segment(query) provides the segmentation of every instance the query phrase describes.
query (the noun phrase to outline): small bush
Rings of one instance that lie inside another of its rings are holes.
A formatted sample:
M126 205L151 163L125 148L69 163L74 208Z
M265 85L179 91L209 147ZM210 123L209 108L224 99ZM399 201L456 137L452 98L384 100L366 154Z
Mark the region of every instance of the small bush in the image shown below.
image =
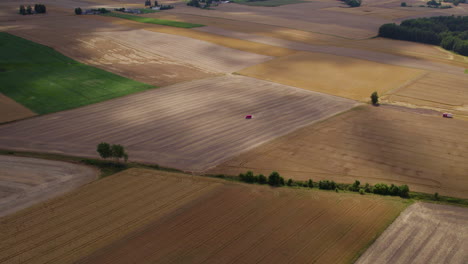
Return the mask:
M313 188L313 181L310 179L309 178L307 185L308 186L306 187Z
M359 194L364 195L365 194L365 190L361 188L360 190L359 188Z
M288 179L287 184L287 186L293 186L294 185L294 181L292 179Z
M436 193L434 193L434 200L436 200L436 201L440 199L439 195L436 191Z
M373 92L371 95L371 100L373 105L378 105L379 97L377 92Z

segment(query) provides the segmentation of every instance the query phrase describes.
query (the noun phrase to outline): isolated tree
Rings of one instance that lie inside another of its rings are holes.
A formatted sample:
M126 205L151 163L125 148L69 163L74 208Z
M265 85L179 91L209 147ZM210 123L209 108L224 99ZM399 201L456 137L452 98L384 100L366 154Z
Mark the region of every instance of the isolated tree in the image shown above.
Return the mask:
M97 151L101 157L101 158L106 159L112 156L111 145L105 142L101 142L103 143L98 144L97 149Z
M78 8L75 8L75 14L77 15L81 15L82 14L82 10L79 6Z
M20 14L25 15L26 15L26 10L24 6L25 5L20 5L19 12Z
M373 92L371 95L371 100L373 105L378 105L379 97L377 92Z

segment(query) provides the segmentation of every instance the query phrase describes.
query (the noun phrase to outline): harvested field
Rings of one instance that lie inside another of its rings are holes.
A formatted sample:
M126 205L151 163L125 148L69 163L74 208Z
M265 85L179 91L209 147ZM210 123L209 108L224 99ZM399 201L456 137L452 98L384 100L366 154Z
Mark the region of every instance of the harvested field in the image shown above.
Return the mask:
M151 170L131 169L87 185L76 191L25 210L15 215L0 220L0 228L5 231L0 234L0 263L13 263L21 261L32 263L157 263L225 263L229 262L248 263L281 263L290 262L301 263L313 261L317 263L348 263L406 207L400 198L371 197L301 189L281 188L236 183L214 179Z
M387 96L385 100L394 103L400 103L435 109L445 111L450 111L457 114L468 116L468 76L447 74L430 72L414 82L393 92Z
M84 186L77 190L6 217L0 219L1 238L0 249L0 263L72 263L106 245L120 239L126 235L179 208L185 204L215 188L218 183L207 180L202 181L197 179L193 180L189 177L170 173L139 170L135 169L105 178Z
M338 182L351 183L358 180L362 183L408 184L411 190L429 193L438 193L449 196L468 198L468 164L466 160L468 156L468 122L454 119L445 119L429 112L398 107L383 106L377 107L365 106L293 132L234 158L207 172L222 173L234 175L249 170L259 173L267 174L276 170L286 178L305 180L311 178L315 180L329 179Z
M111 17L95 16L90 17L90 18L128 27L138 29L144 29L144 30L181 36L204 41L230 48L252 53L269 56L281 56L290 55L296 51L274 46L273 46L251 41L247 41L236 38L221 36L218 34L214 34L187 29L161 26L149 25L132 21L117 19ZM177 16L169 15L158 13L158 17L169 17L166 19L184 21ZM244 25L243 28L248 25Z
M143 30L130 30L132 31L114 32L102 32L99 34L111 39L114 42L135 48L139 50L157 54L164 57L191 65L208 71L220 73L229 73L237 71L246 67L267 61L271 59L271 57L245 52L212 44L207 42L180 36Z
M176 9L164 11L168 13L186 14L203 16L255 23L264 24L271 26L276 26L298 30L313 32L352 39L363 39L375 36L378 29L382 24L391 22L392 20L373 17L360 16L333 11L324 10L324 8L340 6L342 2L334 1L312 1L310 2L283 6L279 8L252 6L233 4L221 4L214 10L206 10L180 5Z
M463 264L468 262L468 215L468 209L464 208L442 205L421 203L417 203L407 208L397 219L356 262L357 264L378 263L386 264L395 263L405 264L442 263Z
M382 95L388 91L399 87L424 73L420 70L394 66L346 57L317 53L300 52L286 57L278 58L268 62L247 68L239 72L244 75L320 92L363 101L369 101L370 94L375 91Z
M200 171L212 166L234 155L301 127L348 109L356 105L355 101L259 80L247 77L232 75L190 82L141 93L74 110L31 119L0 127L0 147L5 148L42 151L96 157L95 146L102 141L121 144L128 148L130 160L148 162L188 170ZM255 115L253 120L245 120L244 115Z
M0 93L0 123L21 119L29 117L36 115L36 114L27 108L19 104L13 100Z
M31 158L8 156L4 156L0 155L0 217L7 215L75 189L96 179L99 172L92 168L65 162L46 160ZM1 229L3 234L6 229Z

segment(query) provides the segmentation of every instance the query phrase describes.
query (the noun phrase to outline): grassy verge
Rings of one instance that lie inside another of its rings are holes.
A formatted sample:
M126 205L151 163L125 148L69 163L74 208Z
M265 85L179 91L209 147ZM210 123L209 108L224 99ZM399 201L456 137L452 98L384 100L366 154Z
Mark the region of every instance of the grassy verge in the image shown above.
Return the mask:
M101 14L104 16L118 17L119 18L126 19L142 23L156 24L161 25L176 27L183 28L189 28L200 27L205 26L200 24L195 24L183 22L167 20L144 17L120 13L110 12L112 13Z
M153 164L147 164L132 162L117 164L108 160L68 156L59 154L55 154L31 152L0 150L0 155L9 155L13 156L37 158L62 161L91 166L95 167L101 171L100 177L106 177L124 170L131 168L141 168L166 171L184 173L183 171L177 169L165 167ZM459 198L444 196L440 196L436 200L433 194L422 193L418 192L409 192L409 198L400 198L404 204L409 205L417 201L468 207L468 199ZM220 174L206 174L200 176L205 177L220 178L228 181L243 182L239 176ZM323 190L318 188L318 183L313 181L313 186L312 188L299 185L287 186L289 185L279 186L285 188L309 189L332 192L336 192L336 190ZM350 184L337 183L338 193L352 193L360 196L359 192L348 191L348 187L353 184ZM364 196L376 196L383 197L381 195L370 193L365 193ZM384 195L390 197L399 198L394 196ZM258 183L249 183L252 184L260 184ZM301 182L305 185L306 182Z
M140 8L142 9L139 9L142 14L148 14L153 13L160 12L160 10L156 10L144 8Z
M297 0L260 0L256 1L242 0L234 0L233 2L235 3L252 6L258 6L271 7L275 7L284 5L301 3L305 3L307 1Z
M154 88L154 86L137 82L105 71L100 69L79 63L57 52L51 48L0 31L0 92L39 114L43 114L61 111L95 103L141 91Z

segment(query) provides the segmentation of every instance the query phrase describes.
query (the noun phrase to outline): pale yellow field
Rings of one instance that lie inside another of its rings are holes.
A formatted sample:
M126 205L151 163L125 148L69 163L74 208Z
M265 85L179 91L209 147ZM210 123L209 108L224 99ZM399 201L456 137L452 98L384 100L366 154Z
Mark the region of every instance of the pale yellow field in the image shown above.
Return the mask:
M339 96L362 101L369 101L370 94L375 91L382 94L399 87L423 74L425 71L420 70L389 65L363 60L326 54L301 52L296 54L275 59L268 62L247 68L239 72L240 74L315 91Z
M357 261L356 264L372 264L376 263L387 264L399 263L402 264L446 263L455 264L465 264L468 260L468 215L468 208L424 203L417 203L407 208L395 221L376 241Z

